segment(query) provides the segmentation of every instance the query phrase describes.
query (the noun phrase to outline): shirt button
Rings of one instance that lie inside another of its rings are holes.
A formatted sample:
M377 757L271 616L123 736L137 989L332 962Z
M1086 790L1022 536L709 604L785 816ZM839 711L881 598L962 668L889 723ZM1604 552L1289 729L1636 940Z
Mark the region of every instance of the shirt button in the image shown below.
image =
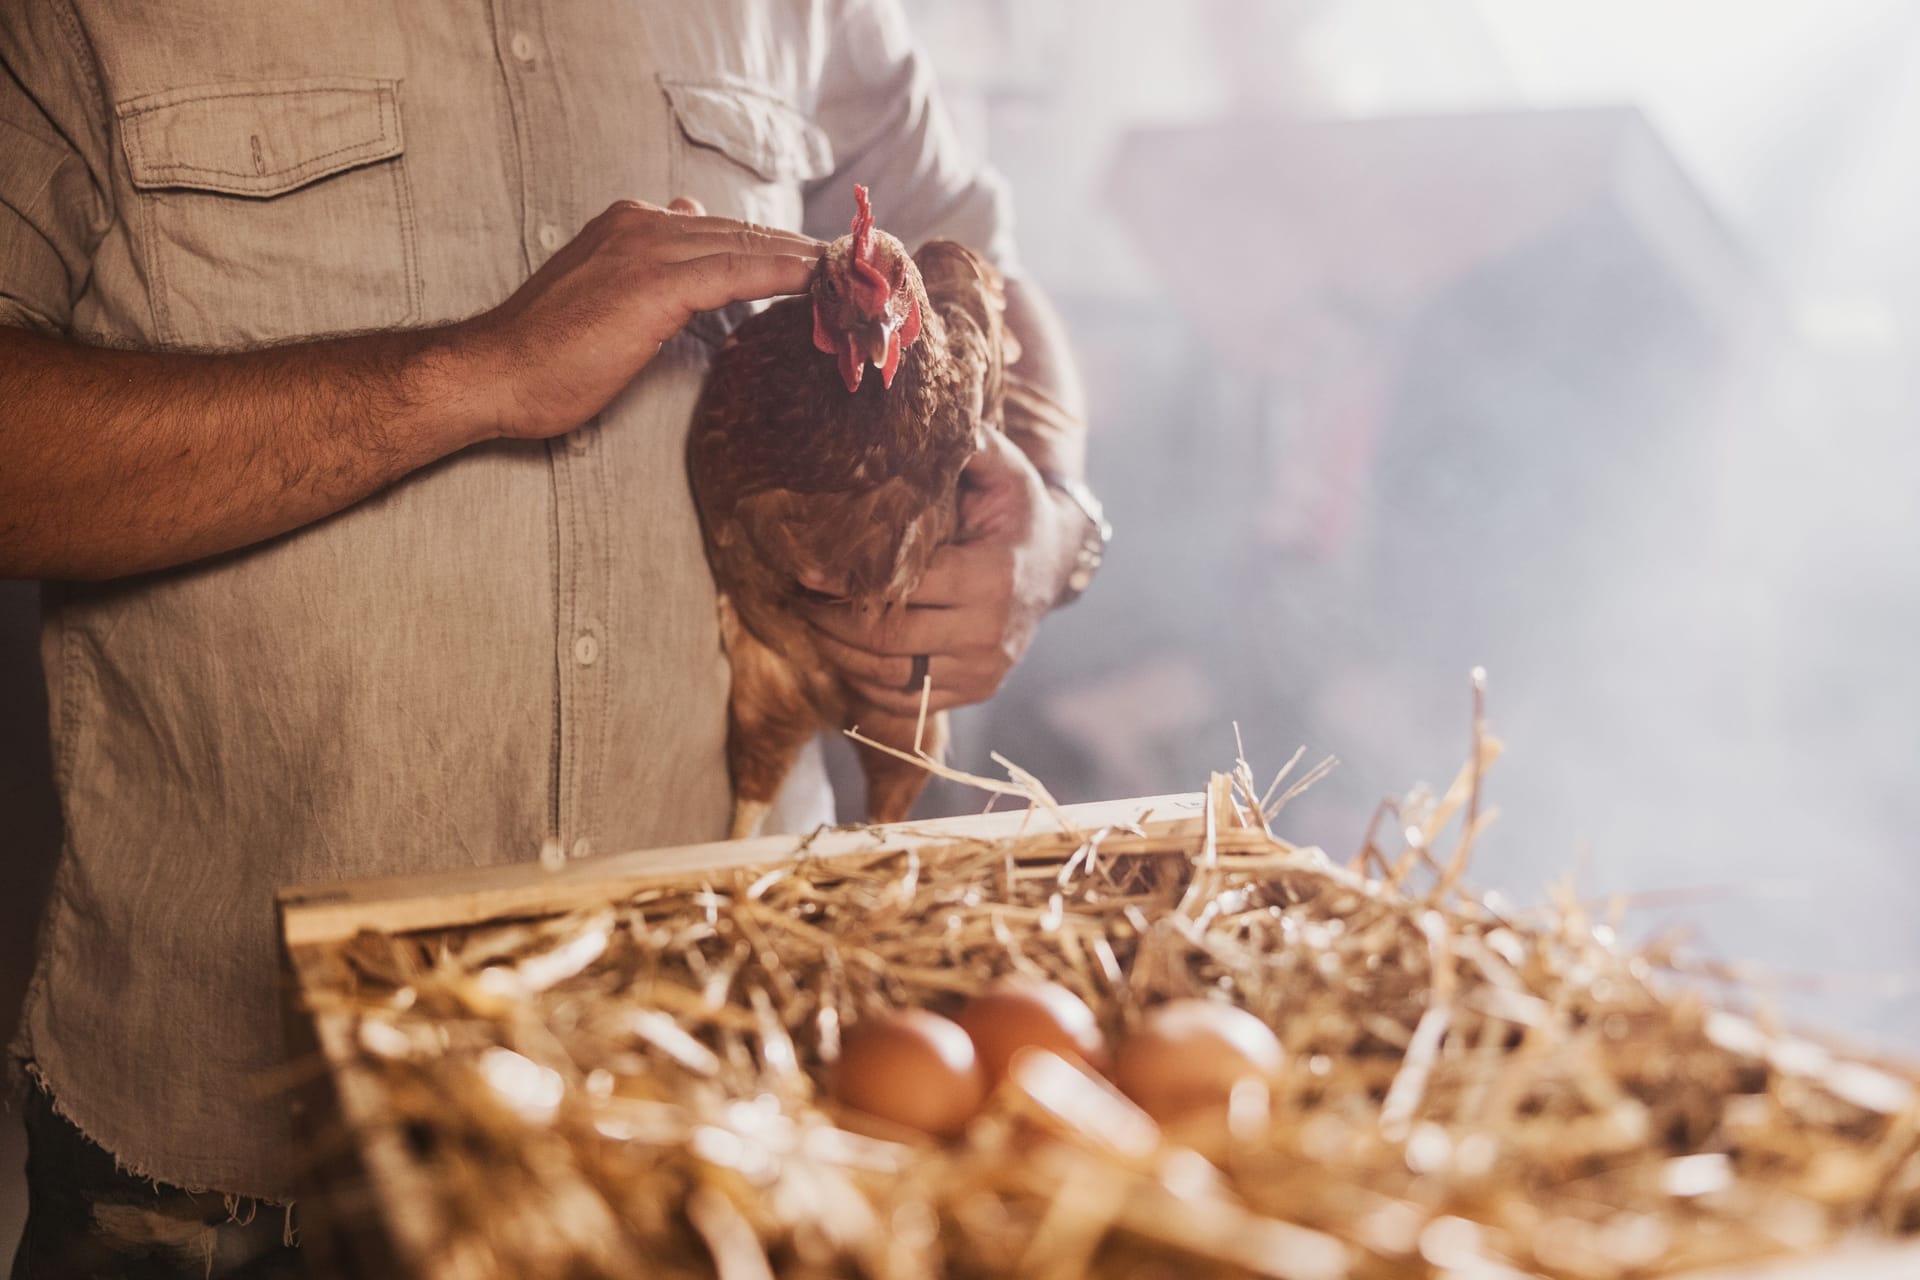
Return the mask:
M599 646L595 635L589 631L577 636L573 649L576 660L581 666L591 666L597 659Z
M577 859L586 858L591 852L591 841L583 836L574 843L571 853L572 858Z
M514 34L510 42L510 48L515 57L522 61L531 63L535 56L535 47L531 38L525 32Z
M556 225L548 223L541 225L537 233L539 244L550 253L560 247L562 240L561 232Z

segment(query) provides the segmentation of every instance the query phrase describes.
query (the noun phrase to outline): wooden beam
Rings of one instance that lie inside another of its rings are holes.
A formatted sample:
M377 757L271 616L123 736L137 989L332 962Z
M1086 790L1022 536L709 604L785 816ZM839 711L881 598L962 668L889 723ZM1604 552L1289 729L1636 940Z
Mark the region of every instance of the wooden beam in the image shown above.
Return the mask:
M651 883L693 875L814 858L869 855L964 841L1061 830L1059 821L1041 809L1022 809L869 828L828 829L810 837L781 835L605 855L572 861L551 872L534 861L412 875L301 884L284 889L276 896L283 941L289 949L344 939L366 929L392 933L457 926L486 920L552 914L599 904ZM1199 825L1203 801L1198 794L1176 794L1064 807L1063 812L1078 831L1137 825L1159 830L1184 821Z

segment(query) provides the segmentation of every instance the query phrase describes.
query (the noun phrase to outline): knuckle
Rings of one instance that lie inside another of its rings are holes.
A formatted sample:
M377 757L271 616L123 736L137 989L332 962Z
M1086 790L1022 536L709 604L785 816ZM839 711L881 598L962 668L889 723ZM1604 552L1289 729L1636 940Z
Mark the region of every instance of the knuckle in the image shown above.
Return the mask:
M669 268L642 252L638 252L635 246L629 244L622 247L631 276L630 284L637 289L651 290L659 287L667 277Z
M676 299L689 318L703 308L705 296L711 292L713 287L708 269L692 263L682 263L660 269L658 280L658 288Z
M683 277L691 286L708 291L720 285L733 272L729 260L731 256L723 254L694 259L682 264Z

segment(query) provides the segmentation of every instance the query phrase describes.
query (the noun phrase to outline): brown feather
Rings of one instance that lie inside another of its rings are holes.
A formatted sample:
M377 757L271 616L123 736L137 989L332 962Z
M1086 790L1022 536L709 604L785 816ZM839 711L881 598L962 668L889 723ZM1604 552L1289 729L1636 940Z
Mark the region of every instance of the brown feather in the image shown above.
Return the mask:
M849 394L833 359L815 348L810 297L786 298L747 320L714 357L687 442L689 474L715 579L727 602L726 632L735 680L730 702L729 760L738 803L768 803L806 738L820 726L840 728L872 709L859 707L812 642L812 632L791 608L826 584L853 604L887 607L901 605L918 585L935 551L958 530L960 476L983 430L1000 430L1005 368L1018 354L1004 321L1004 288L994 268L965 246L937 240L921 248L905 278L924 315L922 333L904 352L891 389L871 375ZM862 756L869 775L870 818L904 817L920 787L893 775L898 763Z

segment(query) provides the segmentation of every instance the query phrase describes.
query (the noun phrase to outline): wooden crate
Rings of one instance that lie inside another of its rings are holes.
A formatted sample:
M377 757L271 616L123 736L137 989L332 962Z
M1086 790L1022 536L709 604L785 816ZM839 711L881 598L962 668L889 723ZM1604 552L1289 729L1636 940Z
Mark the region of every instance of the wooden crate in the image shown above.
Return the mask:
M812 837L774 836L590 857L550 871L532 862L429 874L298 885L281 891L277 903L285 964L290 975L289 1046L292 1057L317 1053L326 1073L295 1099L297 1126L315 1160L315 1186L303 1202L307 1234L324 1274L408 1276L421 1275L445 1229L403 1135L383 1122L377 1081L358 1060L351 1015L314 1007L303 997L315 987L321 949L369 930L390 934L557 914L618 899L642 888L717 872L809 858L864 857L911 848L927 852L958 840L992 840L1023 833L1060 830L1059 823L1045 812L1020 810L850 830L830 830ZM1200 828L1203 799L1195 793L1069 806L1062 811L1081 830L1134 823L1153 833Z
M940 845L1061 829L1058 820L1038 810L961 817L858 830L827 831L810 838L775 836L592 857L550 871L531 863L421 875L306 884L281 891L277 905L290 993L288 1023L291 1054L319 1063L309 1084L295 1096L296 1127L309 1153L313 1182L302 1202L303 1233L320 1275L425 1276L446 1226L405 1137L384 1119L379 1080L360 1061L351 1014L305 998L317 988L323 950L366 931L390 934L549 916L617 900L638 890L717 872L780 864L796 858L863 857L909 849L937 858ZM1874 1244L1823 1256L1694 1273L1695 1280L1920 1280L1920 1245ZM1067 806L1063 813L1078 830L1133 824L1152 834L1199 832L1205 799L1196 793Z

